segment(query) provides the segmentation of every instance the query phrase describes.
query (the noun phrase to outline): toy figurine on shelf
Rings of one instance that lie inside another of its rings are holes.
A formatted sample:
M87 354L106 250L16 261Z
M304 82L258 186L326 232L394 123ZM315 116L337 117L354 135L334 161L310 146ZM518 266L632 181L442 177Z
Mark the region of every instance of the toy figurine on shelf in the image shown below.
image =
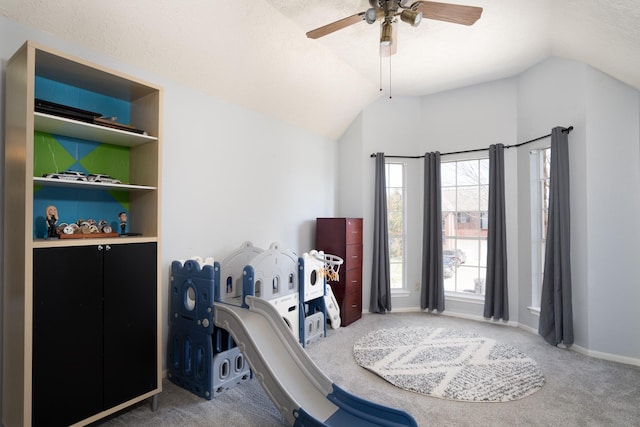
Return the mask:
M46 220L48 228L47 238L59 238L56 224L58 220L58 212L56 206L51 205L46 208Z
M120 235L126 235L127 215L125 211L119 213L118 218L120 222Z

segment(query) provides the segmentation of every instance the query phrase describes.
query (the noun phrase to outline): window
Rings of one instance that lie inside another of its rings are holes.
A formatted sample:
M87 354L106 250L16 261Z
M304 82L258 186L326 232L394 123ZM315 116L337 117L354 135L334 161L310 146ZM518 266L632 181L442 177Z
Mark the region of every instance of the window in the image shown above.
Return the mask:
M550 166L551 152L550 147L545 149L532 150L530 159L531 171L531 228L532 232L531 236L532 248L532 286L531 307L540 307L544 266L548 217L549 199Z
M386 163L385 167L388 227L391 289L405 289L405 276L404 272L405 260L405 200L404 196L405 192L404 186L405 182L405 164L401 163Z
M486 270L489 170L489 159L480 159L445 162L441 163L441 180L442 202L444 282L444 291L480 295L484 295Z

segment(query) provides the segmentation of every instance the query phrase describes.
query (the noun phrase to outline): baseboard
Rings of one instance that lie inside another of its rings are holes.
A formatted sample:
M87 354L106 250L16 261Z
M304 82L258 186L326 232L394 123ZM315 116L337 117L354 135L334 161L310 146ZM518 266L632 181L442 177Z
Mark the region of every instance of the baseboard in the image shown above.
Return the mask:
M633 358L602 352L591 350L575 344L574 344L567 349L569 350L599 359L620 363L632 365L636 366L640 366L640 359ZM519 327L524 330L532 333L538 335L538 330L525 325L520 324Z
M529 326L516 322L509 321L507 322L488 319L481 316L460 313L444 312L430 312L417 308L394 308L392 312L399 313L416 313L427 312L431 314L459 318L506 326L516 327L538 336L538 330ZM595 358L620 363L636 366L640 366L640 359L602 352L592 350L573 344L568 350L577 352ZM368 311L362 314L370 314Z
M423 310L418 308L395 308L391 310L394 313L428 313L434 315L453 317L477 321L488 323L497 324L507 326L518 327L518 323L516 322L498 320L488 319L481 316L465 314L464 313L446 312L447 311L441 312ZM367 312L363 314L371 314Z
M617 355L609 353L602 352L591 350L585 348L574 344L569 349L588 356L604 360L637 366L640 366L640 359Z

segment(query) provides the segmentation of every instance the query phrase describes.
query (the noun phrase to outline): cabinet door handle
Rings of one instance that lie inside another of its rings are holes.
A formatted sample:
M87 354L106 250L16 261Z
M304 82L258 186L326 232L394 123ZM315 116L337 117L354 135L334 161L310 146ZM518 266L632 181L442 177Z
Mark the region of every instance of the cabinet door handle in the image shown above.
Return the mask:
M98 250L101 251L105 248L101 245L98 245Z
M111 250L111 246L110 245L106 245L106 250L109 251Z

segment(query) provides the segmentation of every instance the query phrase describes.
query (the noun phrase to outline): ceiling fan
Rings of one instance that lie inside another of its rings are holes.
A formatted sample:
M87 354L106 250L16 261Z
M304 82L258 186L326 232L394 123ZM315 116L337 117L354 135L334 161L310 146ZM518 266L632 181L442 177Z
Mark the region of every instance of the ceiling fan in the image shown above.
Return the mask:
M466 25L473 25L481 16L483 9L478 7L428 1L416 1L408 5L409 0L369 0L370 8L364 11L339 20L310 31L305 34L312 39L319 38L362 21L372 24L377 21L381 22L380 44L381 48L381 55L386 56L393 55L397 50L396 38L396 29L393 25L399 16L400 20L417 27L423 18L431 19Z

